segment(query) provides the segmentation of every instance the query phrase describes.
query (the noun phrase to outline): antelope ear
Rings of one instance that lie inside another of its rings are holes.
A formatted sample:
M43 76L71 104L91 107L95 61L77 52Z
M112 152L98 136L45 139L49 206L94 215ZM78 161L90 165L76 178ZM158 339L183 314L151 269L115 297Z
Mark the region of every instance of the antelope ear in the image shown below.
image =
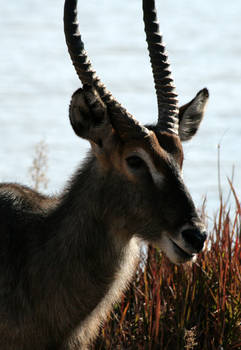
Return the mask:
M194 99L180 108L179 111L179 136L182 141L187 141L191 139L196 133L202 120L204 115L205 109L209 96L209 91L205 88L203 90L199 91Z
M107 138L108 134L112 133L112 129L107 113L107 109L105 105L99 96L96 90L90 87L91 86L84 85L83 88L78 89L72 96L69 109L69 116L72 127L76 134L80 137L86 139L102 148L104 142Z

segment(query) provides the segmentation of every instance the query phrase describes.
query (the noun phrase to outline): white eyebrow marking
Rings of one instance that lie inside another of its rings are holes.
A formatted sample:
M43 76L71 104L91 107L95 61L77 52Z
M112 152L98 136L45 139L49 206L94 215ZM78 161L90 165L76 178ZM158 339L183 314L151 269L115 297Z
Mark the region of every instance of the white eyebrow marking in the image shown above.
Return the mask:
M144 160L148 167L154 182L155 182L155 184L160 186L161 185L163 184L165 178L164 175L157 170L150 156L145 150L141 148L137 148L133 153L135 154L136 153L141 156L142 159Z

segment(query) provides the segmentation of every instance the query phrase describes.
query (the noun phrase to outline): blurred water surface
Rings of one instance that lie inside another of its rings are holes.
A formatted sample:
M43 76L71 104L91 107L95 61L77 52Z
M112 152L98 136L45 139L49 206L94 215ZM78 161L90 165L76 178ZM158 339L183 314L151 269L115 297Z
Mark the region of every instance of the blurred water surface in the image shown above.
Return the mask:
M0 152L0 180L30 183L28 169L31 165L34 154L34 146L41 140L45 140L49 149L49 167L48 176L50 180L48 192L59 192L85 155L89 145L75 136L68 122L68 106L71 94L80 85L69 58L64 40L62 20L63 0L12 0L0 2L0 124L1 147ZM233 166L235 166L234 183L238 193L241 193L241 29L241 2L237 0L230 2L222 0L199 0L165 1L158 0L157 6L161 29L164 34L181 105L193 98L199 89L208 86L210 93L210 100L206 114L198 135L185 146L184 178L197 204L201 206L203 198L207 196L207 207L210 217L217 208L218 202L217 169L217 148L220 143L221 179L224 192L227 195L229 188L226 178L231 176ZM142 123L154 122L157 114L156 100L143 30L141 0L122 1L118 0L89 0L79 2L79 14L80 26L87 50L98 73L111 91Z

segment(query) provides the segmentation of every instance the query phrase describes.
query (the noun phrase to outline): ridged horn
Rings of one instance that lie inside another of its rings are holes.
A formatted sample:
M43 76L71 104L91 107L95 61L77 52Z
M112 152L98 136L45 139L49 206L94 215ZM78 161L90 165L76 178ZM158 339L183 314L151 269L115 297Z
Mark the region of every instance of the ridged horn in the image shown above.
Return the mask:
M102 100L107 106L111 112L110 115L112 124L120 134L126 135L126 129L132 128L136 136L139 132L143 136L143 132L149 133L148 130L140 125L113 96L107 89L96 74L88 57L88 55L84 48L84 44L81 37L79 30L77 7L78 0L65 0L64 11L64 27L65 37L69 53L73 64L78 76L82 83L91 86L95 88Z
M84 44L80 35L79 28L77 6L78 0L66 0L64 7L64 27L65 37L69 53L73 64L78 76L83 84L89 85L95 88L104 102L109 102L113 98L111 93L107 90L105 86L100 80L92 66L92 65L84 48Z
M174 84L169 67L168 58L163 40L159 30L159 25L155 5L155 0L143 0L143 15L146 37L152 69L158 105L158 121L157 125L160 129L160 131L166 131L178 134L178 102Z

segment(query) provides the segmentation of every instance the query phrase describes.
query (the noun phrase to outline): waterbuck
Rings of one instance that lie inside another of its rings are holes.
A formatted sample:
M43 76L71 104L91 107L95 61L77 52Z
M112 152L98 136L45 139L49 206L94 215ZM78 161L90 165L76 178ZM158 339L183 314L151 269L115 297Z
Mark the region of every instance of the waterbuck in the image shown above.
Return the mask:
M182 178L183 152L181 142L189 139L196 133L203 115L208 96L207 88L200 91L192 101L179 109L173 82L156 15L154 0L143 0L144 22L158 102L158 120L156 125L143 126L121 106L101 82L91 65L78 30L77 15L77 0L65 0L64 26L67 45L74 66L83 86L73 94L69 110L70 122L76 134L90 142L91 149L85 162L73 177L60 197L46 197L29 188L16 184L0 184L0 199L0 346L0 350L87 349L97 333L100 324L131 280L137 265L142 241L159 247L175 264L190 261L203 247L206 236L205 230Z

